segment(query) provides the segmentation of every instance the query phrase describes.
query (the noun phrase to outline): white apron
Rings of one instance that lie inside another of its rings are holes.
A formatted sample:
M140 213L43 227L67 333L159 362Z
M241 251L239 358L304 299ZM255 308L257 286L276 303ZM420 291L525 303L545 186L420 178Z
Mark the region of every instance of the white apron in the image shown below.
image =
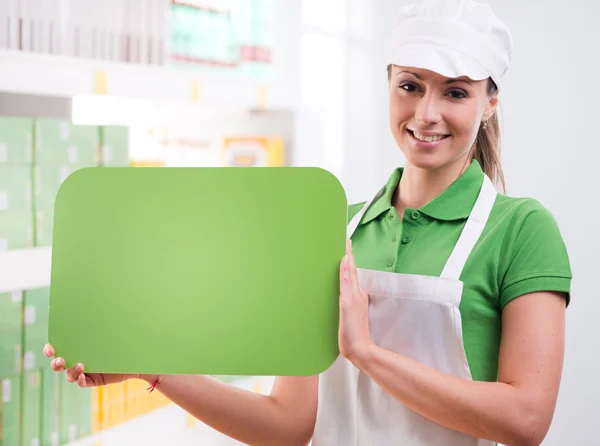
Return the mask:
M440 277L413 275L358 269L360 287L369 295L369 321L372 340L377 345L414 359L445 373L465 379L472 379L463 344L461 317L459 310L463 286L459 279L465 263L484 228L496 198L497 192L488 177L484 176L482 187L477 200L458 241ZM319 375L318 410L312 446L493 446L493 442L478 439L447 428L416 413L385 392L365 374L340 355L328 370ZM374 197L348 225L348 237L352 236L366 210L377 197Z

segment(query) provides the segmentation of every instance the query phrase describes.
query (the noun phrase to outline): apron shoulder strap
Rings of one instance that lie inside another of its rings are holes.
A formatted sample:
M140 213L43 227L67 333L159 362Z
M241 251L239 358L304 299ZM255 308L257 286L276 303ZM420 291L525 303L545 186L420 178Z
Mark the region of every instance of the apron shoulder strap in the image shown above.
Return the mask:
M460 237L447 262L441 275L442 278L455 280L459 280L467 260L471 252L481 235L487 222L497 196L497 191L489 178L485 174L483 182L478 198L464 227Z
M347 238L350 239L358 226L364 215L373 202L379 198L382 194L384 189L382 188L373 198L364 205L361 209L352 219L347 226Z

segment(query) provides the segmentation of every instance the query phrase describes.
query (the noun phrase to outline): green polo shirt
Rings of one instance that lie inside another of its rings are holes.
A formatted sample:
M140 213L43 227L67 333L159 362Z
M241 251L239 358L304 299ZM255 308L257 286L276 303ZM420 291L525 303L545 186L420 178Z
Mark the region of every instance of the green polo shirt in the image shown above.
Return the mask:
M464 285L460 307L463 331L463 340L467 358L474 380L493 381L497 379L498 360L501 332L502 309L510 301L524 294L539 291L556 291L567 293L567 306L570 296L571 271L567 251L557 224L552 214L536 200L527 198L513 198L498 194L486 227L467 261L460 278ZM466 171L440 195L420 209L407 209L401 221L391 202L402 175L402 168L396 169L387 182L382 194L366 212L352 237L357 267L374 270L433 276L440 275L458 239L477 198L483 179L483 172L479 163L474 160ZM349 220L361 210L365 202L349 206Z

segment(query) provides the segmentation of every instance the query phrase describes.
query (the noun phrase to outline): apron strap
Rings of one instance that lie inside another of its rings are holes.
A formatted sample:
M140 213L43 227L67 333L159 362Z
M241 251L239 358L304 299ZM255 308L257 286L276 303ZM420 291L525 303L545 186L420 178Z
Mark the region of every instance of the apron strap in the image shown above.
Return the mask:
M358 226L362 218L371 204L381 196L383 192L384 188L382 188L371 200L367 202L359 212L355 215L347 226L347 238L350 239Z
M459 280L467 260L472 250L479 239L484 229L496 199L497 191L488 176L484 174L484 180L478 197L459 239L448 260L440 277L448 279Z

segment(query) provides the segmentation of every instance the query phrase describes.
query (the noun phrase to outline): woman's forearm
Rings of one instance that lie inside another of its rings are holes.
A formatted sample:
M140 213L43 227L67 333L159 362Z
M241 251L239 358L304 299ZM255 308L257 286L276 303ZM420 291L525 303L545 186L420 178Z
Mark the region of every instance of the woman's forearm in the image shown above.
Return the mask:
M279 403L271 396L248 391L203 375L168 375L163 377L156 388L170 400L202 422L225 435L247 444L258 445L304 445L309 443L311 432L303 432L303 422L295 417L293 411ZM152 383L156 376L141 375L139 378Z
M365 354L352 360L354 364L382 387L382 389L416 412L437 423L479 438L483 438L512 446L539 444L538 439L543 438L546 432L539 432L541 423L535 418L535 413L523 398L523 392L508 384L496 382L481 382L462 379L442 373L412 359L374 345Z

